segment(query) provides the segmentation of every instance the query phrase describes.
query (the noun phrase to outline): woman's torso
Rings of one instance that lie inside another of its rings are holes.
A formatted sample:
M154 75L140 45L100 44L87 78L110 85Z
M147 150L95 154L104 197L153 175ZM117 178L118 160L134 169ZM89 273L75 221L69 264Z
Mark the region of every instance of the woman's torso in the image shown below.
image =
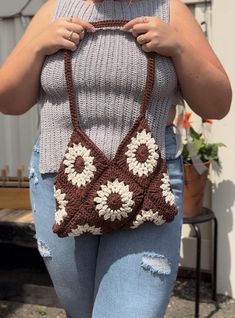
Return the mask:
M117 28L111 29L106 29L87 34L73 54L72 64L73 68L73 79L81 127L100 149L111 159L115 154L118 146L133 124L139 113L139 109L145 87L146 71L146 55L142 50L131 33L124 33ZM57 171L63 156L72 131L72 128L67 97L64 73L63 51L57 53L47 58L42 69L41 80L42 89L39 103L41 107L41 145L40 172L52 172ZM131 3L108 0L98 4L76 0L58 0L55 14L55 18L62 16L77 16L89 22L103 20L130 20L138 16L147 15L157 15L166 23L169 19L169 0L139 0ZM171 59L156 55L155 62L155 81L152 99L147 114L148 122L164 156L164 131L167 124L171 123L174 117L174 110L171 106L178 102L177 79L174 67Z

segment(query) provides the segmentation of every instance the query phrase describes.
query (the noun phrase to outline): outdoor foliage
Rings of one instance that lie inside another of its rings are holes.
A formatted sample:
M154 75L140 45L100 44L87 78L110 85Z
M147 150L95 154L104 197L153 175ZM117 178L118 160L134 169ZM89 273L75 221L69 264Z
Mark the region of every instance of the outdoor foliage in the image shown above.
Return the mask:
M200 158L204 162L215 160L219 164L219 160L218 153L220 147L225 147L225 144L221 143L211 143L207 142L202 132L201 132L197 132L192 126L192 122L190 120L192 113L186 112L183 119L182 124L183 127L186 131L186 136L183 147L183 151L182 155L185 163L192 163L192 153ZM212 124L212 120L208 119L204 119L206 120L202 120L202 130L203 132L204 125ZM189 149L193 149L190 152Z

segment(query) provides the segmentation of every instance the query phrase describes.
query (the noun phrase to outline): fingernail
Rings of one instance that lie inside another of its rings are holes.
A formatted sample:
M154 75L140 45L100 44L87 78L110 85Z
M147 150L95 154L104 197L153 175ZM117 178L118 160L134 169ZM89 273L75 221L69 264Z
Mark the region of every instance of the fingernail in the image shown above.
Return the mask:
M123 27L124 28L121 28L122 31L129 32L131 33L132 31L132 29L127 29Z
M92 32L96 32L94 31L98 30L94 27L92 27L91 30Z

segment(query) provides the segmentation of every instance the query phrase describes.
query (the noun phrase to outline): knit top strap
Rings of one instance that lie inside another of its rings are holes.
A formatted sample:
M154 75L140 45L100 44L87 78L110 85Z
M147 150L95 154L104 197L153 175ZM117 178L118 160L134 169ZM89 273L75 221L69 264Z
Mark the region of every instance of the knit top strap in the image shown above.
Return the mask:
M81 129L79 121L77 112L76 101L73 83L72 74L72 61L71 63L72 55L72 51L65 49L64 52L65 74L66 84L70 110L71 118L74 129ZM154 53L146 53L147 57L147 73L145 87L143 97L141 104L140 112L139 116L136 121L138 121L145 116L148 106L149 106L152 95L154 83ZM90 22L95 28L121 27L129 21L127 20L108 20L104 21Z

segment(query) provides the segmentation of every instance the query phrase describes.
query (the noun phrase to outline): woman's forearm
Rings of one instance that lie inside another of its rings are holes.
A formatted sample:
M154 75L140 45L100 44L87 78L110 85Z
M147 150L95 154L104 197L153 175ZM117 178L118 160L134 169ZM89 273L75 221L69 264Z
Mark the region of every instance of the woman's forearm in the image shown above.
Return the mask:
M174 56L173 60L177 73L179 82L182 89L183 96L192 109L200 116L203 118L208 118L221 119L228 113L231 102L231 87L227 77L223 70L221 70L214 65L203 58L203 52L201 52L191 45L189 42L185 41Z
M39 96L40 84L40 77L42 66L46 56L54 54L61 49L67 49L73 51L77 48L78 43L83 39L85 31L94 33L95 29L89 22L76 17L71 18L63 17L54 20L52 19L55 9L56 1L47 1L42 5L40 9L33 18L30 23L21 39L0 70L0 112L13 115L18 115L25 112L37 102ZM72 38L69 37L72 33Z
M45 58L38 48L34 45L29 44L16 52L6 61L0 70L0 111L5 114L14 115L18 115L25 112L37 102L40 86L40 75L42 66Z

